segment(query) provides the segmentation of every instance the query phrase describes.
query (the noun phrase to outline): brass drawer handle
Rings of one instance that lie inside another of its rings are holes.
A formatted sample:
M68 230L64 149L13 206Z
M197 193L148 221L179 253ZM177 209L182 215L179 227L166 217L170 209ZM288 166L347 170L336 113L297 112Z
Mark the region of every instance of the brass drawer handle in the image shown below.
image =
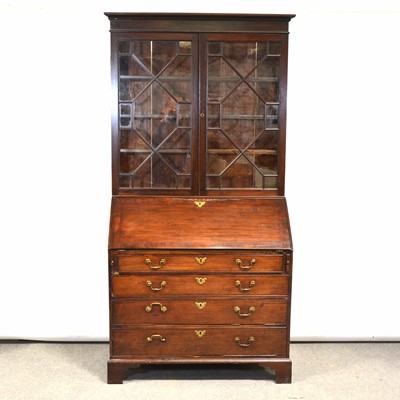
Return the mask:
M234 312L236 312L240 317L244 318L248 317L253 313L255 312L255 307L253 306L249 307L248 311L249 312L245 314L241 313L241 308L239 306L235 306L234 308Z
M242 260L238 258L239 259L235 259L237 260L235 261L238 266L242 269L246 269L247 270L252 268L256 262L256 259L251 259L250 264L251 265L245 266L241 264L243 264Z
M202 265L206 262L207 258L208 257L195 257L196 262L200 265Z
M163 313L167 311L167 307L162 305L161 303L155 302L153 303L152 303L148 306L145 307L145 311L148 313L152 312L153 306L159 306L161 311Z
M236 280L235 282L235 286L241 291L250 291L252 287L254 287L256 285L256 281L255 280L251 280L248 288L242 288L241 286L241 282L240 280Z
M255 338L252 336L250 336L247 343L242 343L241 344L240 339L239 337L235 337L234 340L238 345L238 346L243 347L248 347L253 343L255 342Z
M163 280L160 284L160 287L159 288L155 288L152 286L152 282L150 281L146 281L146 286L148 286L151 290L155 291L159 291L167 285L167 282Z
M163 267L167 262L165 258L161 259L158 266L156 265L157 266L152 265L152 260L148 258L145 259L145 264L150 266L150 268L155 269L159 269Z
M158 334L154 334L152 335L148 337L147 337L146 341L148 342L152 342L153 340L153 339L157 338L161 341L159 342L166 342L166 337L165 339L162 335Z
M201 338L206 334L206 330L195 330L195 333L197 337Z

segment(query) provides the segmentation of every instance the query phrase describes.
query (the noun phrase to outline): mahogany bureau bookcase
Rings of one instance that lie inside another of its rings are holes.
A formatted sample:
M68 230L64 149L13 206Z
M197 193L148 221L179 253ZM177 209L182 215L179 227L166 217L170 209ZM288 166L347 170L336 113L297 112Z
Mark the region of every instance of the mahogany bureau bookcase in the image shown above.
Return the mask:
M112 198L109 243L110 357L108 364L108 383L122 383L132 369L144 364L255 363L274 370L276 383L291 383L291 361L289 356L292 259L292 244L289 219L284 191L285 173L286 97L289 22L293 15L184 14L106 13L111 25L112 135Z

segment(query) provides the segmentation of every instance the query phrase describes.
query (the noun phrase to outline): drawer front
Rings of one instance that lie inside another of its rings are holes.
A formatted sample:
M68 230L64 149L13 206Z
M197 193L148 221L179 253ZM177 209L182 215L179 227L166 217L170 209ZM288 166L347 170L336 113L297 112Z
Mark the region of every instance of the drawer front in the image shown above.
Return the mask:
M151 327L131 329L114 329L112 333L112 357L147 356L171 356L175 357L184 356L250 356L287 357L286 328L282 327L271 328L257 327L210 327L198 325L194 327L183 327L179 328L155 326Z
M113 325L147 324L240 324L279 324L283 325L287 323L287 301L284 299L275 299L255 297L251 298L238 298L224 299L210 298L206 296L203 298L181 299L178 300L169 298L138 300L113 300L112 305Z
M208 253L190 254L172 253L168 252L146 253L126 253L118 255L117 269L120 273L139 272L193 272L197 273L204 272L232 272L236 273L245 272L283 272L283 255L275 253L270 254L250 252L232 252L225 254Z
M157 276L151 275L140 275L136 276L118 275L112 277L112 296L122 298L139 296L154 297L161 297L165 295L205 295L209 294L214 295L241 295L245 296L254 295L288 295L288 277L283 275L248 275L244 274L228 275L177 275L157 274Z

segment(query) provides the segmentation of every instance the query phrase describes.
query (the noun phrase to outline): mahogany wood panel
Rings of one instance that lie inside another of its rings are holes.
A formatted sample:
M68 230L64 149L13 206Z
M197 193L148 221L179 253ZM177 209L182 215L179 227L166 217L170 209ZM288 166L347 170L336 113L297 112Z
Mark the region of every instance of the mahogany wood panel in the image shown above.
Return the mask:
M154 197L114 196L112 203L109 242L109 249L244 249L291 249L292 245L286 201L284 197L270 198L206 198L200 199L184 197ZM195 201L205 202L201 207L196 205Z
M178 354L182 356L250 356L287 357L286 342L286 328L282 327L265 328L261 327L205 327L201 326L193 327L166 327L155 326L146 328L128 329L113 329L113 348L115 357L130 356L134 357L141 356L173 357ZM200 338L197 332L206 331ZM239 337L240 343L234 340ZM248 341L253 336L254 341ZM151 342L146 338L152 338ZM239 343L243 345L249 346L240 346Z
M115 300L112 302L113 326L118 325L141 324L202 324L206 325L213 324L279 324L284 325L287 321L287 303L286 299L270 299L257 297L236 299L218 299L205 296L197 298L185 299L164 298L154 299L128 300ZM235 311L235 307L239 307L239 312ZM254 311L249 310L253 307Z
M115 272L122 273L153 273L180 272L205 273L221 272L240 273L280 272L284 271L284 258L283 254L259 252L233 251L227 253L203 251L195 253L193 252L180 252L160 251L138 252L123 251L116 252L115 265ZM236 262L238 259L242 261L241 265ZM251 264L252 259L256 263ZM160 264L161 259L165 261ZM150 260L151 264L145 261Z
M141 296L162 298L163 296L178 295L237 295L242 296L261 295L278 296L287 295L289 285L288 276L277 276L255 275L250 276L245 274L227 275L169 275L165 274L156 276L155 275L124 276L118 275L112 277L112 296L117 298Z
M115 272L124 273L135 272L133 273L146 272L191 272L198 273L229 272L233 273L242 272L283 272L285 267L283 254L267 254L263 252L232 251L228 253L221 253L205 251L196 253L190 252L179 252L179 253L167 251L148 252L144 253L140 252L135 252L123 251L121 252L116 252L115 263ZM236 260L241 260L242 264L237 263ZM249 262L256 260L252 264Z

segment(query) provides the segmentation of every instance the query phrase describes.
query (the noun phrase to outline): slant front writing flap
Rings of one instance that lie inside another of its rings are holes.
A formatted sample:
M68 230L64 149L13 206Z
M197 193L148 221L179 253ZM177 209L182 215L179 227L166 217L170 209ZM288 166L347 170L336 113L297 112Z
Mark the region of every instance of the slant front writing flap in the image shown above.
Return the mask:
M109 249L147 249L151 248L162 249L292 249L292 244L286 202L284 197L258 198L203 198L181 197L149 197L115 196L112 201L109 242Z

